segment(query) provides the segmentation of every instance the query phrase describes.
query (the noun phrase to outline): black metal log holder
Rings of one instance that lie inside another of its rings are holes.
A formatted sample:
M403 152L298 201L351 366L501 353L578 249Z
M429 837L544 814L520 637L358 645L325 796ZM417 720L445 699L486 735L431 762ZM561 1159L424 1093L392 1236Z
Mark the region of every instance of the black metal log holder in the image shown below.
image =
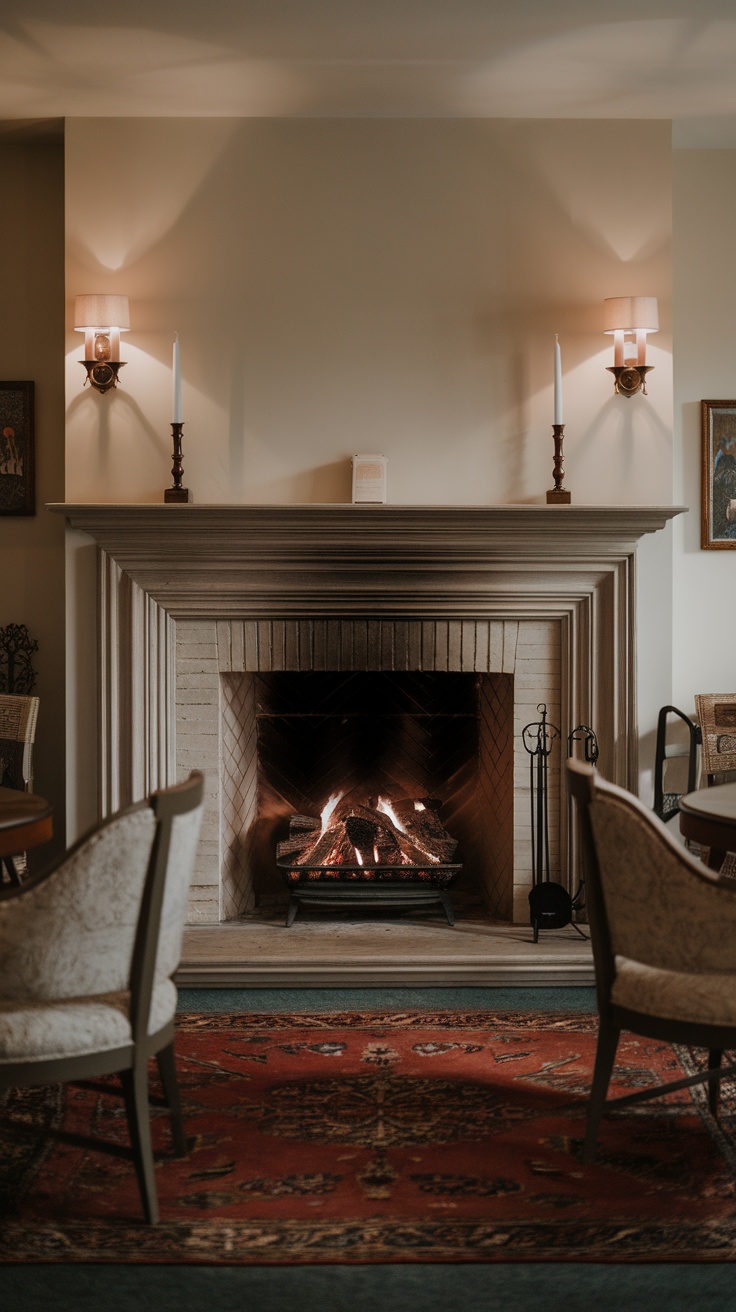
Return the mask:
M550 879L548 795L548 763L555 744L561 737L559 729L548 721L546 704L540 703L537 708L541 715L540 721L527 725L522 732L523 745L530 758L530 783L533 886L529 893L530 917L533 929L534 943L538 942L540 929L560 928L570 924L582 937L586 937L573 921L573 901L568 890L560 883Z
M411 880L411 867L383 865L370 867L371 880L366 880L366 867L350 866L297 867L280 858L276 865L287 873L290 900L285 921L287 929L292 925L300 905L347 906L352 910L358 906L409 909L441 905L449 926L455 926L454 913L447 886L462 869L462 864L443 865L424 872L427 878ZM309 880L314 875L327 875L333 878Z

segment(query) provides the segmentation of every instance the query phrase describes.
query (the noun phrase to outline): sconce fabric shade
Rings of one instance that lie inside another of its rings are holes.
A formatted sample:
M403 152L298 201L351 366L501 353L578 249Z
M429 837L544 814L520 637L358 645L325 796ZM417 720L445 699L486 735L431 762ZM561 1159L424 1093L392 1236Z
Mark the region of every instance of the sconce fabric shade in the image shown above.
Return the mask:
M655 332L659 330L657 297L616 297L604 299L604 333L612 333L619 331L629 332L636 331Z
M100 332L105 332L117 327L122 332L130 329L129 302L128 296L100 294L93 295L79 295L75 297L74 329L78 331L90 329Z

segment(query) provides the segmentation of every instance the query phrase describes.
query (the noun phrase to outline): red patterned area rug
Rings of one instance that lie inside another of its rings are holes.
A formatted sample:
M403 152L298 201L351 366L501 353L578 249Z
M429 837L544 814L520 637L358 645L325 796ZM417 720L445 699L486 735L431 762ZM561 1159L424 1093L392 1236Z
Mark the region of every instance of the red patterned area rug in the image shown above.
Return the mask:
M595 1045L597 1018L586 1015L419 1011L324 1014L194 1014L180 1017L176 1046L191 1152L178 1162L169 1155L168 1114L157 1100L153 1117L162 1223L144 1225L127 1146L126 1121L115 1081L11 1092L0 1106L0 1256L6 1261L264 1264L435 1261L727 1261L736 1257L736 1090L724 1088L724 1112L718 1125L709 1116L702 1091L684 1092L606 1118L595 1164L581 1164L580 1148ZM696 1069L689 1050L625 1035L614 1080L620 1093ZM117 1155L84 1145L88 1135L119 1145Z

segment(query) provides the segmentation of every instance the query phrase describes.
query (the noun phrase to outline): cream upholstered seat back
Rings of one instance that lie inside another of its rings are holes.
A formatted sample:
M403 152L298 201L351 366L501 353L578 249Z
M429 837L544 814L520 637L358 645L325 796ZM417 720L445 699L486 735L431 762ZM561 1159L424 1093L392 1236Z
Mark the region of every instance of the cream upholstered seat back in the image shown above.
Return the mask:
M22 898L5 900L0 917L0 997L29 1002L123 992L130 988L131 959L156 823L151 807L145 805L121 814L82 841L38 881L24 884ZM33 924L33 935L28 934L29 922Z
M736 891L690 856L677 842L662 823L632 795L600 779L588 808L613 954L668 971L717 973L736 969L733 933L736 928Z
M26 883L22 900L4 902L0 919L0 997L44 1000L125 992L130 988L131 961L156 824L151 806L143 804L117 816L74 847L41 881ZM156 984L171 976L178 966L201 813L201 808L174 817L156 962ZM35 933L30 940L27 933L28 919L34 920Z

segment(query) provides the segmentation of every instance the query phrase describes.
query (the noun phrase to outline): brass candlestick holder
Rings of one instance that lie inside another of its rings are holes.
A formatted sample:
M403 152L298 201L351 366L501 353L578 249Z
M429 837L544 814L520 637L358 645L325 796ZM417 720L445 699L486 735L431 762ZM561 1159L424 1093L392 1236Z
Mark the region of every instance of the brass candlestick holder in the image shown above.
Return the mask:
M564 465L563 446L564 424L556 424L552 425L554 442L554 463L553 468L554 488L547 491L546 500L548 504L571 504L571 493L562 486L564 477Z
M164 491L164 503L190 503L192 499L191 493L188 488L182 487L183 469L182 436L183 423L172 422L173 448L173 460L172 469L173 485Z

